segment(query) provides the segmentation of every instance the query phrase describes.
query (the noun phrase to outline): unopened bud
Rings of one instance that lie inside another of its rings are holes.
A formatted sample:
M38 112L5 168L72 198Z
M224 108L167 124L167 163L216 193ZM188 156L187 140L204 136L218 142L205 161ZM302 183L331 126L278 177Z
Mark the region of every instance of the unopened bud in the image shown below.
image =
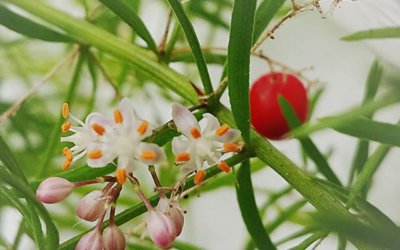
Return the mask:
M174 223L168 216L161 212L156 210L150 210L147 216L147 227L150 237L155 244L161 248L166 249L170 248L176 237L176 232Z
M36 192L36 196L41 202L49 204L56 203L63 200L70 195L74 188L75 187L73 183L63 178L55 177L51 177L46 179L39 185L39 186Z
M102 235L104 247L105 250L125 250L126 242L126 240L124 234L120 228L119 228L114 224L112 224L103 231L103 235Z
M104 249L102 239L100 233L97 229L94 230L86 234L81 238L76 247L75 250L102 250Z
M171 201L166 198L160 198L159 202L157 206L157 210L163 213L169 217L171 219L175 226L176 236L180 235L182 231L184 223L184 217L182 212L178 203L174 201L170 202Z
M104 194L102 191L98 190L94 190L83 197L79 202L77 210L77 213L80 218L85 220L88 221L93 221L97 220L104 211L106 208L106 204L107 200L104 198Z

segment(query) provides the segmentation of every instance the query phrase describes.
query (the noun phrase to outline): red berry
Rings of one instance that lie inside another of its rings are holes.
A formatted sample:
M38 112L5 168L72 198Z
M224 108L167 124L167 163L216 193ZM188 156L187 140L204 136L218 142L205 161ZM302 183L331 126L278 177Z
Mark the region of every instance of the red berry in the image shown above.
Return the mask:
M256 131L267 138L277 140L282 139L290 129L282 113L278 100L279 95L283 96L290 104L301 121L303 123L307 117L308 105L307 93L302 83L293 75L276 72L274 73L265 74L255 81L250 90L250 99L251 121Z

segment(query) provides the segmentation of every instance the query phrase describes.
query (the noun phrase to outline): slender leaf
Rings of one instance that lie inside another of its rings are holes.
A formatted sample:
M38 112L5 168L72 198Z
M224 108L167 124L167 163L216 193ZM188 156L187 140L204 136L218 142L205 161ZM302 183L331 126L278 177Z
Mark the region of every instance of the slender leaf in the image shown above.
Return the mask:
M347 41L357 41L367 39L379 39L396 38L400 38L400 27L384 27L386 28L381 28L362 31L351 34L346 36L342 38L342 40Z
M337 131L351 136L359 138L375 141L385 144L396 146L400 147L400 126L388 123L373 121L369 119L365 118L359 118L344 124L337 126L332 127Z
M258 210L254 195L251 178L250 169L250 164L248 160L245 160L242 164L237 173L236 178L237 181L236 188L237 197L239 205L243 220L256 246L261 250L271 250L276 249L269 237L264 227L260 216Z
M119 0L98 0L106 6L116 14L134 30L137 34L140 37L146 42L148 46L154 53L158 54L159 52L156 44L150 33L143 22L140 18L136 13L132 5L126 3L126 2Z
M361 190L365 187L366 184L370 182L373 176L377 169L390 151L391 147L387 145L380 145L368 159L365 164L357 178L351 190L347 204L350 207L356 197L360 194Z
M193 55L197 65L200 77L202 81L206 94L211 94L213 91L213 89L211 81L205 61L204 57L202 53L201 47L194 29L190 21L185 12L180 0L168 0L168 1L178 20L185 34L193 53Z
M259 5L256 12L254 28L253 41L255 41L259 38L270 22L275 15L285 2L285 0L263 0Z
M322 238L326 237L327 233L325 232L316 232L307 238L298 245L292 248L289 249L292 250L304 250L308 249L309 246L318 240Z
M357 107L332 117L320 119L320 121L314 124L306 123L302 125L302 126L291 131L292 136L297 137L301 137L306 136L318 131L329 127L333 127L346 126L350 122L355 120L361 116L370 114L379 109L387 106L391 105L400 101L400 95L395 93L391 93L379 99L379 100L367 102L366 104L361 107Z
M376 59L371 66L368 76L365 89L364 97L362 103L362 105L369 101L373 100L376 94L380 83L381 83L382 73L382 67ZM361 139L358 143L355 155L354 156L351 168L349 181L351 185L355 172L360 172L366 161L368 157L369 147L369 141ZM365 117L370 118L373 116L373 112L369 115Z
M73 42L73 39L63 34L57 32L46 27L20 15L16 13L1 5L0 6L0 24L22 35L50 42Z
M9 171L17 176L26 182L27 182L27 180L20 167L16 159L12 153L6 142L5 142L1 136L0 137L0 160Z
M231 27L228 49L228 71L227 71L229 82L229 94L232 111L237 125L241 132L246 143L248 143L250 138L249 93L250 49L251 51L253 32L255 11L256 5L256 0L235 0L232 14Z
M299 139L302 146L306 152L316 165L319 171L330 181L339 185L342 185L339 179L333 171L330 166L326 159L313 142L310 137L307 136L299 138ZM279 96L278 99L282 112L290 128L294 129L301 126L301 122L293 109L290 104L283 96Z

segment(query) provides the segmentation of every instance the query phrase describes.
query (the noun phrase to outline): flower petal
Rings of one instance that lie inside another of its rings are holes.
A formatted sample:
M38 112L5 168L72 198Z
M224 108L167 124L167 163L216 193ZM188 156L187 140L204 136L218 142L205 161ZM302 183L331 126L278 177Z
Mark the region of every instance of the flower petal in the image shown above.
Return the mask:
M103 132L112 130L114 123L111 119L99 113L92 113L88 115L85 122L91 131L93 131L100 135L102 135L101 130L105 130Z
M190 145L190 143L187 139L186 137L182 136L177 136L179 137L174 137L172 141L172 151L174 155L181 154L179 153L187 152L188 149Z
M112 162L113 160L116 156L111 151L105 144L97 143L92 143L88 145L87 152L87 163L89 166L94 168L103 167Z
M240 134L241 134L239 130L235 129L229 129L224 135L220 136L216 136L218 141L225 143L228 142L233 142L240 138Z
M133 108L128 98L123 98L118 105L118 109L119 109L122 115L123 120L122 123L126 126L127 126L131 125L134 120L136 116Z
M197 168L194 160L191 160L189 161L184 164L180 165L180 172L185 175L195 171L196 169L197 171Z
M166 160L166 156L164 152L157 144L142 142L138 144L135 154L137 159L145 163L145 164L152 165L163 162Z
M203 133L206 134L210 132L214 132L219 126L220 128L220 124L217 118L211 114L210 113L206 113L202 115L206 119L206 123Z
M199 124L194 116L187 108L180 104L174 104L172 108L172 117L179 131L189 138L193 138L192 133L191 134L192 129L196 129L200 132L200 128Z

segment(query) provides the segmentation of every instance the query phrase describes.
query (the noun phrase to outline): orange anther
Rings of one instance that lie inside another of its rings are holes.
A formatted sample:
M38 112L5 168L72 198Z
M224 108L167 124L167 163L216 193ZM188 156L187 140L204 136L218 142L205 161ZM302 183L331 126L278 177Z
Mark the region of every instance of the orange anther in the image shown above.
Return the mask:
M71 151L71 150L68 149L63 152L63 153L66 158L67 161L71 161L71 163L73 159L73 155Z
M116 172L115 173L116 178L118 183L122 185L126 182L127 176L126 170L123 168L119 168L121 167L117 168Z
M68 103L64 103L62 107L62 114L63 118L67 118L69 114L69 107Z
M140 153L140 157L144 160L154 160L157 156L157 154L153 151L143 151Z
M194 183L197 185L203 181L206 175L206 172L203 170L198 170L194 177Z
M185 162L190 160L190 154L185 152L181 153L176 155L176 162Z
M70 121L68 121L64 122L61 126L61 131L64 133L68 132L72 125Z
M217 128L215 132L216 135L218 136L222 136L229 130L229 126L227 124L223 124L223 125Z
M67 160L63 163L62 168L64 170L68 169L72 162L72 161Z
M88 152L88 154L87 154L89 159L98 159L102 157L102 151L98 149Z
M224 173L229 173L231 169L230 168L228 164L224 161L222 161L218 163L217 166L220 170L226 172Z
M98 123L94 123L92 126L92 128L98 135L102 136L105 132L105 128L99 124Z
M201 133L198 128L193 127L190 131L191 134L193 138L197 139L197 138L201 137Z
M70 150L68 147L64 147L62 151L62 152L64 156L66 151Z
M239 150L239 146L237 144L233 143L224 143L223 146L223 151L226 152L237 152Z
M145 134L146 131L148 127L148 122L146 121L142 121L138 128L137 129L138 134L141 135Z
M119 109L115 109L114 112L114 118L115 122L121 124L123 121L123 117L121 111Z

